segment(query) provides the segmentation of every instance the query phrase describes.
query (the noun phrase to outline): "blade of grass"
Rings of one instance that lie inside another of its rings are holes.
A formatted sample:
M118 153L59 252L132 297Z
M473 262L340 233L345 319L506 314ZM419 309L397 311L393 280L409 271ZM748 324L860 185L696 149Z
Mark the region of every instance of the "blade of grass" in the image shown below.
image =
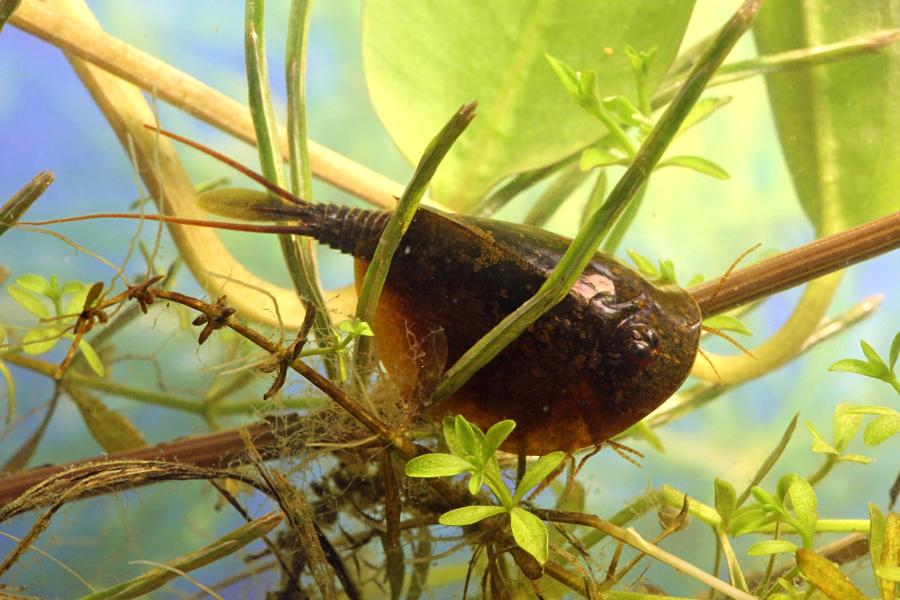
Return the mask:
M577 164L573 164L564 170L549 186L533 205L523 222L527 224L542 227L581 184L589 176L588 172L583 172Z
M290 8L286 49L287 127L290 173L290 191L309 202L313 202L312 173L309 151L306 106L306 60L312 0L293 0ZM321 288L315 251L316 243L312 238L300 238L296 236L283 236L290 239L299 259L304 276L299 280L303 285L302 292L316 305L316 336L327 345L334 346L339 342L333 330ZM333 356L327 356L325 363L332 379L337 375L338 369Z
M160 567L149 571L133 579L82 597L82 600L101 600L109 598L121 599L138 597L159 588L179 576L178 572L189 572L216 561L231 554L274 529L285 518L281 512L267 514L240 527L205 547L177 558L166 564L176 570Z
M664 113L603 205L590 217L544 284L534 296L503 320L463 355L447 372L444 380L434 395L434 401L438 402L454 393L476 372L498 354L533 322L564 298L620 215L646 181L714 73L739 39L749 28L761 4L761 0L746 0L707 48L672 102Z
M262 174L281 188L286 187L280 155L277 150L276 126L270 91L265 40L265 0L247 0L245 20L245 53L250 111L256 135ZM322 332L330 332L323 297L315 275L315 265L309 245L301 243L297 237L281 233L279 242L286 265L297 294L314 302L317 308L317 324ZM303 120L305 125L305 113L302 96L297 100L295 89L292 94L295 130L289 136L291 143L291 157L295 162L301 158L294 153L303 151L296 146L304 144L306 138L297 122L297 111L304 114ZM304 29L307 25L295 23L297 18L305 20L306 16L292 11L291 20L295 36L297 28ZM329 376L333 379L336 374L333 364L326 361ZM303 57L294 54L292 58L301 62ZM302 55L303 49L299 48L295 51ZM291 67L289 63L288 68L289 80ZM301 80L303 74L297 73Z
M54 180L54 174L49 171L42 171L12 196L0 209L0 237L10 229L45 191ZM2 19L0 19L0 25L2 25Z
M374 320L375 312L388 272L392 258L404 234L411 223L420 202L438 166L453 144L475 116L476 102L470 102L459 109L432 140L425 150L412 178L404 191L383 232L361 284L355 317L370 324ZM371 338L361 336L356 343L355 364L359 367L366 364Z

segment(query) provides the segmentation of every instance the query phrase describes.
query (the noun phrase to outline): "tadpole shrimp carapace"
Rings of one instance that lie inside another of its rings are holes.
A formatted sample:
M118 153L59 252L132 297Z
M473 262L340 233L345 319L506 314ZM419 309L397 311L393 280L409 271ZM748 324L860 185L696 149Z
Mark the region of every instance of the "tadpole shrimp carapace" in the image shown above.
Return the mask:
M513 452L534 455L559 450L569 452L599 444L640 420L674 393L689 374L697 353L702 313L690 295L676 286L657 287L609 255L597 253L565 298L450 397L429 410L436 414L462 414L484 429L502 419L514 419L518 426L502 448ZM421 350L438 334L446 341L446 361L450 365L486 333L536 292L567 249L570 240L535 227L420 208L393 258L373 324L379 358L403 395L412 395L425 359ZM356 279L360 282L390 215L386 211L307 203L276 189L291 200L288 204L261 192L227 190L201 195L201 203L211 212L225 216L270 221L295 221L292 232L310 236L355 258Z

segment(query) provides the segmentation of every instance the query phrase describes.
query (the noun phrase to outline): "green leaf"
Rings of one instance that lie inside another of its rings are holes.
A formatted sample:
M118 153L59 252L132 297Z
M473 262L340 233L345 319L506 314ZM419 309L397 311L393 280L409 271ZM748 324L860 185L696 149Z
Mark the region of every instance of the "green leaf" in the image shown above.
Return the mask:
M587 171L595 167L598 167L617 164L621 164L627 160L611 152L606 149L598 147L590 147L583 151L580 158L579 166L582 171Z
M815 453L833 455L835 456L839 455L839 451L826 441L822 437L815 429L811 422L806 422L806 427L813 437L813 441L811 447L811 451Z
M730 331L746 335L752 335L752 333L746 325L737 318L727 314L721 314L706 319L702 322L705 326L723 331Z
M659 267L660 275L657 281L661 284L668 284L677 285L677 278L675 272L674 264L671 260L665 259L667 260L659 259Z
M468 490L471 495L476 495L482 486L484 482L484 471L475 471L472 475L468 482Z
M729 482L715 477L715 507L717 512L722 519L723 525L727 528L736 507L737 494L733 486Z
M443 514L439 518L439 524L447 526L464 526L473 524L492 516L506 512L504 508L499 506L491 506L477 505L463 507L451 510Z
M655 279L659 278L659 271L653 263L646 257L633 250L628 250L627 253L640 273L651 279Z
M652 124L640 111L631 100L624 96L617 95L604 98L601 102L606 111L625 124L641 128L646 131L652 128Z
M845 600L865 600L865 597L839 568L835 563L811 551L801 548L796 552L797 564L802 574L829 598Z
M472 466L467 460L451 454L437 453L431 453L415 457L406 463L405 474L410 477L430 478L454 476L471 470Z
M801 477L797 476L793 480L788 489L788 495L791 501L793 511L797 518L798 522L798 528L803 536L807 546L810 546L818 518L817 511L817 499L814 490L807 480Z
M90 367L98 376L103 377L105 374L105 368L99 356L89 342L82 338L79 342L79 350L82 354Z
M867 414L884 416L889 415L900 415L900 412L885 406L877 405L856 405L848 404L845 412L856 414Z
M530 554L542 565L546 563L548 556L548 532L545 524L541 519L526 510L516 506L510 513L511 529L514 539L521 548Z
M819 234L832 232L865 222L895 211L900 180L900 136L884 134L900 130L900 53L894 48L824 65L770 74L766 81L783 152L802 206ZM897 26L900 0L860 3L855 0L832 0L828 2L766 2L754 23L755 40L760 54L772 54L792 49L811 47Z
M679 135L710 117L715 112L726 105L731 102L732 98L727 96L719 98L704 98L698 101L697 103L685 119L679 131Z
M16 278L15 283L18 286L42 296L50 296L52 291L51 283L44 277L38 274L24 274Z
M512 432L516 425L514 421L507 419L496 423L489 428L485 435L483 458L486 461L492 458L494 454L500 446Z
M895 582L900 582L900 566L881 566L876 569L876 574L879 578Z
M769 540L752 544L747 550L747 555L752 556L761 556L787 552L795 552L798 548L797 544L784 540Z
M872 458L864 455L856 454L841 454L837 459L838 461L843 462L853 462L861 464L870 464L874 461Z
M107 452L112 452L142 447L147 445L140 431L129 419L117 411L110 409L99 399L80 388L66 387L66 390L77 406L87 427L95 441Z
M455 431L458 442L463 449L467 456L476 457L480 458L482 455L482 445L480 444L473 427L462 415L457 415L455 419Z
M541 457L527 468L518 485L513 499L514 503L518 503L526 493L535 487L556 469L566 457L565 453L560 451L556 451Z
M451 453L461 458L466 458L466 450L460 442L455 429L455 417L445 417L442 421L442 426L445 442Z
M882 416L874 420L866 426L863 435L864 443L868 446L875 446L880 444L900 432L900 414Z
M29 330L22 338L23 349L26 354L33 355L37 355L45 353L51 350L59 340L61 336L61 330L51 327L43 328Z
M14 285L10 285L7 289L10 296L21 306L30 313L42 319L48 319L52 316L45 302L43 297L30 290Z
M677 166L690 169L709 176L722 180L726 180L731 177L726 170L722 167L710 160L699 156L677 156L662 161L658 164L658 168Z
M868 507L870 525L869 530L869 549L870 563L874 572L880 565L886 525L886 518L876 504L869 502Z
M731 522L731 534L736 537L756 530L767 522L767 511L760 506L756 505L744 507L740 509L733 514Z
M889 366L892 373L893 373L899 356L900 356L900 331L894 336L891 344L889 354Z
M861 339L860 341L860 345L869 363L879 369L886 373L890 370L887 365L877 352L866 341Z
M599 3L589 0L552 0L545 2L521 2L517 0L472 3L369 0L363 13L362 35L365 75L374 109L394 141L409 161L415 161L428 141L429 132L436 131L449 113L468 100L479 100L479 117L449 154L434 179L434 199L464 213L498 180L511 174L542 167L570 155L599 138L605 131L596 119L575 109L570 96L545 58L545 52L582 71L596 70L602 96L622 95L637 100L631 65L623 49L626 43L636 48L660 47L649 68L648 89L654 89L673 60L693 8L692 0L665 0L649 3L615 0Z
M846 372L853 373L875 378L881 378L881 373L874 367L867 362L857 359L848 358L837 361L829 367L828 371Z
M862 422L862 416L851 411L854 405L846 403L841 403L835 409L833 417L833 442L836 449L841 452L846 448L856 435Z

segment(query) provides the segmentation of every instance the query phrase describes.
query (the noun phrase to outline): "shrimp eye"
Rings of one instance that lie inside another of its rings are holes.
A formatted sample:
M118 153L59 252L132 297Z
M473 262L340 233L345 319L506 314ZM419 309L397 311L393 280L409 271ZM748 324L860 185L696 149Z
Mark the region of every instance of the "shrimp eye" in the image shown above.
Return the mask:
M637 324L631 331L630 339L628 340L627 351L634 358L642 362L649 361L653 356L659 344L659 337L655 329L647 325L641 324Z

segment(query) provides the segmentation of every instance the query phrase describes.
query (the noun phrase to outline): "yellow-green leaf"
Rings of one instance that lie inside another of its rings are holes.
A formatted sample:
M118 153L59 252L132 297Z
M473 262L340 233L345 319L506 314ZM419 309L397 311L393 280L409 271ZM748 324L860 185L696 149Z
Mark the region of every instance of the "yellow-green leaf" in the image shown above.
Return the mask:
M835 563L811 551L804 549L799 549L796 554L798 566L802 574L816 587L832 600L865 600L865 596L861 592L839 568Z
M109 408L99 399L82 389L67 385L66 390L77 406L87 427L95 441L107 452L113 452L141 447L146 445L140 430L122 414Z

